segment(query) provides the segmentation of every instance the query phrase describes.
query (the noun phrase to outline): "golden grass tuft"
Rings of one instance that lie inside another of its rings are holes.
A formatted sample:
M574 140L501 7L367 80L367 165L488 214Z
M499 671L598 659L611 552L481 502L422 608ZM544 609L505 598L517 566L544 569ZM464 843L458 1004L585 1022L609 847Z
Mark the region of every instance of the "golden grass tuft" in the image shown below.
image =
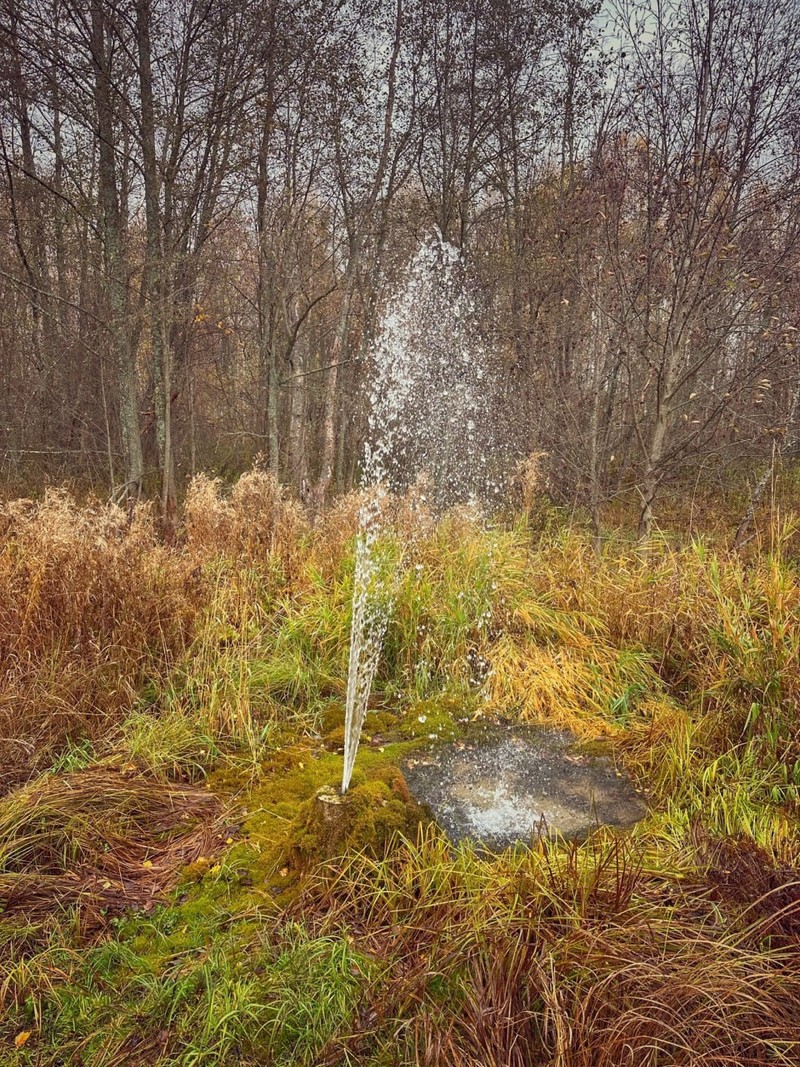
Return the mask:
M0 509L0 634L4 672L0 684L0 793L47 763L64 739L102 736L128 712L145 680L159 676L185 647L195 616L197 593L189 562L159 543L149 508L138 509L131 523L118 507L94 504L79 507L67 493L50 491L40 503L13 502Z
M800 576L788 547L795 527L790 523L774 532L769 552L747 560L723 547L712 548L699 540L678 548L657 542L643 548L622 543L609 547L598 559L587 540L569 531L532 554L532 588L561 610L582 612L600 621L613 647L637 647L647 650L656 669L673 694L703 716L721 744L732 744L757 736L775 756L787 762L800 759L800 719L795 712L800 702Z

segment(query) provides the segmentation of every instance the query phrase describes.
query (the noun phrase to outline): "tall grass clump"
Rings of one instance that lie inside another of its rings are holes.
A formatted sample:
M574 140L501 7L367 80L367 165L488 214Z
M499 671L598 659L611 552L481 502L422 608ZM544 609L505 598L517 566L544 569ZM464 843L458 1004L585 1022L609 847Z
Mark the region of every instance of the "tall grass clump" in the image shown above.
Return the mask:
M797 893L764 910L739 903L716 904L703 884L649 870L636 846L610 835L580 846L542 848L489 860L466 848L454 852L438 833L425 833L417 843L407 842L384 861L356 855L336 869L321 870L297 905L317 935L339 933L378 961L380 974L361 1013L361 1026L349 1038L347 1049L354 1062L377 1049L394 1050L395 1063L463 1064L472 1067L525 1067L533 1063L557 1067L611 1067L666 1063L682 1067L795 1064L800 1047L800 982L791 961L796 950Z
M566 725L587 733L613 732L659 684L645 649L621 649L612 643L603 620L589 612L560 604L558 594L536 586L530 535L525 525L488 528L461 514L446 516L414 541L397 598L395 618L390 625L379 679L393 680L405 694L421 701L446 691L488 712L524 720Z
M586 539L569 530L532 554L533 584L564 610L587 613L600 621L614 647L646 650L669 693L704 724L703 735L716 749L754 742L765 760L777 759L793 766L799 756L800 720L796 710L800 702L800 574L788 545L795 529L790 524L775 532L768 552L747 558L729 550L697 540L678 548L656 543L644 548L619 543L608 547L598 559Z
M197 606L197 591L188 562L159 543L148 508L139 509L130 524L124 512L112 506L90 504L79 507L67 493L50 490L41 502L15 501L0 508L0 641L4 667L0 683L0 792L46 765L67 739L100 737L123 718L146 681L162 676L182 652L190 635Z

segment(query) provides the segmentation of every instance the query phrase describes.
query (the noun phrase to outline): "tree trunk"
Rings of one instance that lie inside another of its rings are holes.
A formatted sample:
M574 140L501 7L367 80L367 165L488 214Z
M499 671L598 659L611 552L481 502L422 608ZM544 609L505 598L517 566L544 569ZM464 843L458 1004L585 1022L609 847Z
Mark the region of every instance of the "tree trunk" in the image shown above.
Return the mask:
M316 513L322 509L333 478L336 455L336 420L339 374L339 366L347 350L347 339L349 331L352 296L351 268L349 263L345 281L345 289L339 314L332 347L329 354L330 361L325 376L320 469L317 481L310 495L312 508Z
M306 494L306 480L307 474L305 440L306 402L306 382L305 363L300 342L296 341L292 351L291 363L289 432L288 447L288 463L291 484L295 487L302 500Z
M673 315L673 322L668 326L663 346L659 377L656 388L656 406L655 419L645 454L645 469L642 487L642 505L639 518L638 537L642 541L651 535L654 518L654 504L664 475L663 464L670 428L674 402L674 394L681 367L685 361L689 316L682 294ZM683 274L675 272L675 286L682 284Z
M130 510L141 497L143 477L143 461L138 412L138 396L135 357L131 349L127 332L127 279L118 188L116 179L112 93L110 70L110 50L107 46L107 31L102 0L93 0L91 10L92 58L94 69L94 97L99 145L98 181L107 293L110 308L108 328L117 378L120 429L124 463L125 481L118 491Z
M800 383L795 388L787 420L785 433L782 442L774 446L770 463L762 473L754 488L749 505L741 519L734 538L734 548L738 550L749 540L748 534L767 489L772 483L779 460L784 453L792 450L798 443L800 436L797 420L798 413L800 413Z
M604 342L601 336L603 324L598 311L592 310L593 356L592 405L590 420L589 465L590 493L590 512L593 530L593 540L595 551L599 556L602 547L600 502L601 496L600 480L602 467L600 452L599 432L602 382L605 362Z
M165 257L161 231L160 192L156 159L154 107L151 62L151 0L136 0L136 28L141 104L141 137L144 184L147 246L146 251L145 281L149 303L150 330L153 364L155 421L161 485L160 490L161 516L167 535L173 532L176 518L177 498L172 439L171 398L172 394L168 288L168 267Z

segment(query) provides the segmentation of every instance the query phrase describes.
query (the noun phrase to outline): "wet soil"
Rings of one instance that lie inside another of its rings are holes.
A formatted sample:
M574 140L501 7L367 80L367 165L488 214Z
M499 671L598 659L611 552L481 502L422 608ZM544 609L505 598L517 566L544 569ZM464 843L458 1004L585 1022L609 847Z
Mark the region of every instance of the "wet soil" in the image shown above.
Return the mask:
M582 839L599 826L630 827L646 815L647 807L631 780L619 770L609 756L595 754L568 732L547 728L486 724L469 731L466 737L456 742L436 744L406 761L403 768L410 792L416 801L427 805L452 841L473 840L492 850L500 850L519 842L529 843L539 835Z

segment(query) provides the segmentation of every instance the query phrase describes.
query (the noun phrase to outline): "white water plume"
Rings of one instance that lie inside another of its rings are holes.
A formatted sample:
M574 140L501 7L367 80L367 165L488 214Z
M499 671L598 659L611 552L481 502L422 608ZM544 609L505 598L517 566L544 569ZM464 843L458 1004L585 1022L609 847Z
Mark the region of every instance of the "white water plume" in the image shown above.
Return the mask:
M501 451L497 446L497 407L493 404L487 352L478 337L477 318L459 251L438 236L423 245L408 268L405 283L387 309L372 354L374 373L361 483L366 493L357 537L345 725L345 748L342 794L348 788L386 629L393 608L399 564L388 541L386 505L389 493L400 492L416 483L424 483L430 494L429 503L440 508L469 503L480 505L498 497L503 487Z

